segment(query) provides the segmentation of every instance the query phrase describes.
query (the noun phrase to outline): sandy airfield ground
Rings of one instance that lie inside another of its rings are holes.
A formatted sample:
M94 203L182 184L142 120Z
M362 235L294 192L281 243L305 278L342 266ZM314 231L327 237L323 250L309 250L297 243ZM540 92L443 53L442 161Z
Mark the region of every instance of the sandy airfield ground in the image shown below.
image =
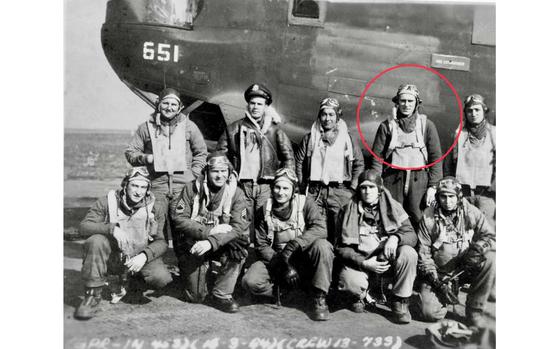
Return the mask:
M104 194L108 189L118 187L119 182L114 180L106 182L96 181L65 181L64 238L64 334L65 348L145 348L201 348L205 349L220 348L342 348L432 348L424 333L428 324L414 320L408 325L393 324L389 319L390 313L388 307L380 306L375 313L356 314L346 309L331 308L331 320L324 322L315 322L309 319L306 311L309 300L299 291L290 293L283 297L283 306L279 308L271 304L251 304L250 298L244 295L236 297L242 306L240 312L235 314L226 314L205 305L185 303L179 288L174 284L160 292L145 290L143 300L133 299L111 306L107 293L101 305L102 310L98 316L88 321L77 321L72 314L84 295L80 276L81 260L81 247L84 240L76 234L77 225L95 198ZM169 249L163 258L171 270L176 272L173 250ZM495 304L490 302L488 312L490 322L495 328ZM460 305L455 308L459 316L449 313L448 318L460 319L464 312L464 306ZM465 294L461 293L462 305L465 300Z

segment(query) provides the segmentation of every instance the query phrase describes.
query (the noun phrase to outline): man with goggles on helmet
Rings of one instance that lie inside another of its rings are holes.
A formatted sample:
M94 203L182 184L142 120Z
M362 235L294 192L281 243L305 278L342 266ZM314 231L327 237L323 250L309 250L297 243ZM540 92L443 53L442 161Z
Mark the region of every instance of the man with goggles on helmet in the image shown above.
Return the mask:
M384 189L380 175L373 170L368 170L360 174L358 181L358 192L347 205L340 210L337 241L335 251L341 262L342 267L339 273L339 279L338 290L350 296L350 309L355 312L365 312L365 300L375 286L375 281L381 281L382 274L391 277L393 285L392 290L391 308L395 322L403 324L411 322L411 315L408 308L408 299L412 294L414 281L416 277L417 263L418 257L415 248L418 241L407 214L399 203L392 198L389 192Z
M250 266L242 280L243 287L254 295L272 297L274 284L295 287L301 282L309 282L313 300L310 316L312 320L320 321L328 320L329 314L326 298L330 285L334 255L332 246L326 239L327 235L324 217L313 200L306 200L305 196L297 193L297 177L292 169L280 169L275 173L272 196L258 212L255 219L256 223L255 250L257 254L258 260Z
M419 113L419 108L422 102L417 86L410 84L404 84L398 87L397 93L392 100L395 105L392 116L379 125L372 147L374 153L390 164L403 168L418 168L432 163L442 156L439 136L435 124L423 114ZM442 166L440 162L428 168L413 170L402 170L386 166L374 159L372 167L376 172L382 175L385 188L390 191L393 198L402 204L416 230L422 215L422 208L434 203L435 184L442 178ZM425 202L421 201L425 196Z
M232 296L237 279L247 256L247 248L249 244L248 227L249 223L244 195L237 185L233 167L223 152L214 152L208 156L207 164L201 178L184 186L180 194L170 205L173 234L173 244L186 294L187 301L197 303L204 301L218 309L230 313L239 311L239 306ZM213 287L208 295L207 276L210 268L216 273Z
M302 192L306 191L315 201L327 219L328 240L333 244L336 227L336 221L340 208L349 202L357 185L358 176L364 169L364 161L360 146L351 136L345 122L342 118L342 110L337 99L333 98L325 98L320 104L318 116L311 128L311 132L304 137L295 153L296 169Z
M446 177L438 182L436 190L436 205L425 210L422 217L418 234L419 240L419 272L421 281L418 306L422 319L428 321L436 321L445 317L447 310L445 305L458 303L456 290L449 281L455 280L456 284L470 283L466 304L467 324L479 327L484 327L484 311L488 297L495 281L495 231L482 212L462 197L461 185L454 177Z
M99 309L102 290L106 283L107 273L116 274L138 274L150 287L161 288L171 282L172 278L161 258L167 249L167 244L163 234L164 217L165 213L155 204L155 199L150 190L149 172L143 167L137 167L128 171L122 182L120 190L110 190L106 196L100 198L90 209L78 227L81 234L90 236L83 245L83 253L82 278L85 284L85 297L76 310L75 317L79 319L88 319L94 316ZM114 303L126 294L126 289L122 288L119 295L114 295Z
M467 199L484 213L490 222L494 224L495 210L495 189L496 159L495 126L488 122L486 116L490 111L481 95L474 94L467 97L464 102L464 111L466 118L466 122L459 137L458 142L451 155L444 160L444 170L447 175L455 176L462 185L464 195Z
M167 213L170 199L178 195L184 185L199 177L206 161L207 149L204 139L198 127L187 116L181 112L184 107L177 91L171 88L165 88L159 95L155 112L150 116L149 120L140 124L131 142L125 152L126 159L133 166L147 166L152 182L152 191L157 199L157 205L161 205L162 209ZM170 234L165 230L168 240Z

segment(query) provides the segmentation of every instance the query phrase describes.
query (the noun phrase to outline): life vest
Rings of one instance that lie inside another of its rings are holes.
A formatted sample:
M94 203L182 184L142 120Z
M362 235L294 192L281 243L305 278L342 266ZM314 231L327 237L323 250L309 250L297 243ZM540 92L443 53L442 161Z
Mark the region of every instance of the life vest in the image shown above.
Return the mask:
M458 215L457 224L448 224L445 219L434 212L434 216L430 219L426 219L426 226L430 232L436 229L437 236L436 240L432 243L432 256L435 262L438 267L444 267L450 261L456 257L464 254L469 247L474 234L474 229L468 229L465 225L464 209L458 209Z
M346 127L346 123L341 123L339 127L339 132L333 145L327 145L319 138L320 132L317 127L313 132L319 133L314 141L313 145L311 141L312 137L309 137L308 148L308 152L311 152L310 157L310 181L320 181L327 185L330 182L336 182L340 183L351 180L350 176L353 157L353 152L352 143Z
M283 249L288 242L302 235L305 229L305 224L303 210L305 204L306 196L304 195L296 194L291 201L292 212L288 220L284 221L280 220L271 213L272 209L273 199L269 198L264 206L265 208L264 217L267 227L268 237L272 244L273 249L277 251Z
M134 257L145 249L149 242L153 240L153 236L150 236L150 232L157 231L153 225L157 224L154 219L153 209L154 201L146 206L139 209L131 215L125 214L120 208L117 201L117 194L115 190L110 190L107 195L108 203L109 223L118 223L119 227L128 234L131 242L130 247L122 251L126 255L130 257Z
M164 172L169 173L186 171L187 167L186 154L186 132L187 118L185 117L182 121L178 122L172 134L168 131L169 136L167 136L162 132L158 132L154 123L148 121L146 122L150 137L154 160L153 164L155 172ZM170 127L161 125L161 127ZM175 116L179 117L183 114Z
M241 124L239 133L240 139L240 144L239 148L240 152L240 162L239 179L247 179L256 180L258 179L262 163L261 158L261 151L262 143L253 143L253 149L250 150L246 148L246 138L254 134L255 137L261 138L261 142L264 137L259 131Z
M359 226L359 241L358 250L364 253L369 256L375 251L383 246L388 237L384 232L381 226L377 225L370 225L362 221Z
M222 195L220 202L217 208L211 211L207 209L204 215L200 215L200 193L203 189L206 193L206 197L208 197L208 189L206 185L200 186L200 182L196 181L195 184L197 191L193 199L193 205L191 215L191 219L205 225L215 226L221 224L229 224L231 216L231 207L234 194L235 194L236 186L228 184Z
M492 177L494 171L495 151L495 126L489 125L487 135L477 145L469 141L468 131L461 132L457 146L457 157L456 178L462 184L468 185L473 189L479 186L483 186L487 187L491 185Z
M418 167L425 166L428 162L428 154L424 139L424 135L426 127L427 117L423 114L418 114L414 131L410 133L405 133L399 126L395 118L389 118L389 124L390 141L387 152L386 159L390 158L393 165L403 167Z

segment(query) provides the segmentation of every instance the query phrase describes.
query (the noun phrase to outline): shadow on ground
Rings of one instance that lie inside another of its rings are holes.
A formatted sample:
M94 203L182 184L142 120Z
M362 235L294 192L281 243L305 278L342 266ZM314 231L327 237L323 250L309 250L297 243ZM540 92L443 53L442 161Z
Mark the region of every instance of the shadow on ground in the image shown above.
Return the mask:
M171 344L180 340L196 340L200 343L218 339L218 348L225 348L237 343L240 348L280 348L279 342L293 340L322 340L331 347L363 348L374 345L372 340L379 337L395 348L430 348L424 329L430 324L414 321L407 325L398 325L389 321L391 311L385 306L378 307L374 313L356 314L340 306L331 308L331 320L324 322L311 321L308 315L310 299L301 289L282 294L282 307L269 303L257 303L250 297L238 291L237 298L241 305L240 313L227 314L202 304L185 303L180 284L174 274L175 281L162 290L158 291L142 289L140 300L126 300L114 305L109 303L108 290L105 294L98 315L89 321L79 321L73 318L73 313L83 297L83 289L80 272L81 264L81 246L84 240L64 241L64 332L66 348L84 348L93 340L109 338L114 347L123 346L129 340L142 340L145 344L144 348L152 348L148 344L155 340ZM173 273L177 274L175 256L170 248L163 257Z

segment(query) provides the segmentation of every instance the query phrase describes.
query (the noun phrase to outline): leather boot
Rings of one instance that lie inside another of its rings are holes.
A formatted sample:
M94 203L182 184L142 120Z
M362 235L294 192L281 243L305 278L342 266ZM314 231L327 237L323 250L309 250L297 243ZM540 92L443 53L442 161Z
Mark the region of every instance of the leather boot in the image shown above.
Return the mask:
M408 305L408 298L395 297L391 305L391 309L393 313L394 317L396 323L403 324L411 323L411 316Z
M365 305L364 301L360 298L359 297L356 301L350 304L349 309L353 312L357 313L361 313L365 312Z
M235 313L239 311L239 306L237 302L232 298L220 298L216 297L213 295L208 295L206 303L209 305L217 309L227 313Z
M325 321L329 319L330 315L326 300L326 294L321 291L317 291L313 298L313 308L310 315L310 319L317 321Z
M74 316L76 319L83 320L87 320L95 316L95 315L99 309L99 305L101 301L102 297L101 297L103 286L99 287L91 288L86 288L85 293L84 299L76 309Z

